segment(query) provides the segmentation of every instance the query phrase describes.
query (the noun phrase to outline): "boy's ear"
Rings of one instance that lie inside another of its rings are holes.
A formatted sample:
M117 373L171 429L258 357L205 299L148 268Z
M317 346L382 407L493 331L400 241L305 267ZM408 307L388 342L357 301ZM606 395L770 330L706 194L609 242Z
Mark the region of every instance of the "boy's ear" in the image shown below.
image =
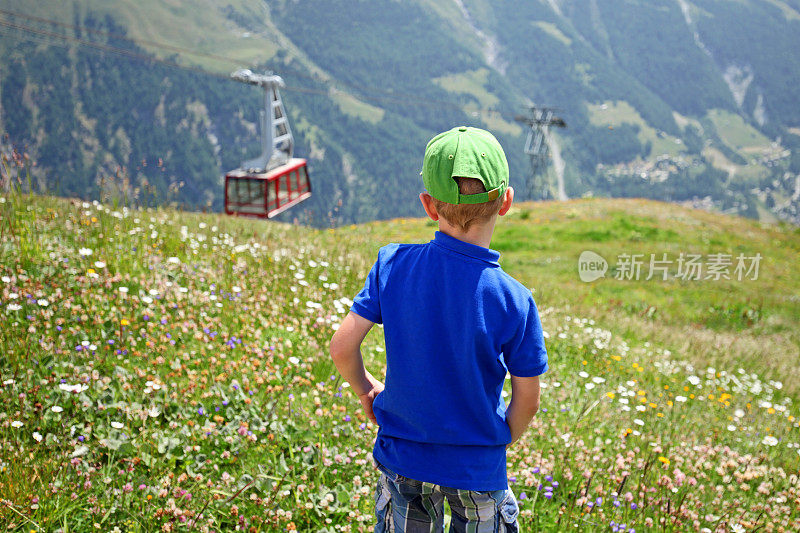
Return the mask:
M421 202L427 215L434 221L438 221L440 217L433 202L430 194L426 192L422 192L419 196Z
M513 202L514 194L514 189L510 186L508 186L505 191L503 195L503 202L501 207L498 213L499 217L505 215L509 210Z

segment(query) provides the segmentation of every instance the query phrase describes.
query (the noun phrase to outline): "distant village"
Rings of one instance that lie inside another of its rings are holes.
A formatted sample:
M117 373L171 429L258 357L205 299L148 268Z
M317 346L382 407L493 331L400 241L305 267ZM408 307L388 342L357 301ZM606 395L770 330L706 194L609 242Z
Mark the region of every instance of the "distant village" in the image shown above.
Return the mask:
M768 213L778 220L800 225L800 174L785 171L780 174L778 168L786 168L786 163L792 152L776 142L748 162L748 166L758 166L763 168L765 176L760 186L751 188L750 192L763 204ZM637 178L652 184L662 183L683 173L688 169L700 167L709 164L701 158L695 156L662 154L654 159L638 159L613 165L598 164L597 172L611 182L621 179ZM726 208L721 199L706 195L681 202L683 205L733 214L740 214L746 206L744 202L735 201ZM733 166L727 170L730 178L734 178L737 167ZM761 212L761 218L768 222L770 217ZM765 183L767 174L772 172L772 179Z

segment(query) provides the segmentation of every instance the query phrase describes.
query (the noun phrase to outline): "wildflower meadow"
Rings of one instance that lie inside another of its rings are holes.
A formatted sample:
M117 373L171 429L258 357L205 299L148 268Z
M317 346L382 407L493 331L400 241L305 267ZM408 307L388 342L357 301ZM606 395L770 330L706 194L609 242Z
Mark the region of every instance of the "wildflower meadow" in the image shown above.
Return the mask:
M372 531L376 471L370 457L376 431L327 356L327 343L360 288L379 246L396 239L425 242L435 228L421 220L396 220L328 230L164 209L142 209L10 192L0 197L0 522L4 531ZM542 404L530 429L508 453L509 482L519 499L521 531L800 531L800 433L797 373L798 254L800 238L797 230L650 203L594 200L562 204L522 205L499 223L496 241L504 268L533 288L545 329L551 369L542 379ZM603 244L614 253L629 245L653 252L683 246L708 253L741 247L764 256L760 281L714 283L600 280L593 285L579 282L575 261L581 248ZM385 362L381 329L374 327L362 352L371 372L381 376Z

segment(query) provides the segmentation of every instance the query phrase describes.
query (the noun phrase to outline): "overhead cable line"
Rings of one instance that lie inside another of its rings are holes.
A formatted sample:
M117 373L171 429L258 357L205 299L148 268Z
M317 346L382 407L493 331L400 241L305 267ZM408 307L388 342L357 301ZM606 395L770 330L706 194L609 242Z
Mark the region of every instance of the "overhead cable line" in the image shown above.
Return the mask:
M80 44L98 50L165 65L169 67L192 71L228 80L228 76L211 72L198 67L194 67L189 65L184 65L171 61L138 53L133 51L107 45L45 30L34 28L0 19L0 25L6 27L23 31L37 35L60 39Z
M329 90L340 91L333 83L361 91L358 98L379 103L393 103L401 105L416 105L423 104L449 107L467 113L487 113L505 116L500 110L489 108L468 108L450 101L427 99L348 83L337 80L326 80L291 68L281 67L282 71L329 86ZM198 67L135 52L127 49L37 28L0 19L0 25L10 28L44 37L54 38L76 43L97 50L137 59L154 62L169 67L207 75L222 79L230 79L228 75L217 73ZM133 38L120 34L61 22L7 10L0 9L0 14L17 17L44 24L49 24L79 32L90 33L123 40L142 46L159 48L180 54L188 54L226 62L240 66L244 61L235 58L202 52L159 42ZM330 95L329 91L296 86L286 85L286 90L312 94ZM378 93L378 95L366 95L362 92Z
M187 48L155 41L131 37L123 34L71 24L4 9L0 9L0 14L17 17L44 24L49 24L79 32L85 32L128 41L143 46L163 49L182 54L187 54L227 62L239 66L244 62L240 59L232 57L198 51ZM335 84L362 92L384 95L385 101L406 104L426 103L449 106L463 111L463 106L450 101L420 98L416 95L399 93L339 80L332 80L294 69L290 67L281 66L281 73L289 73L313 81L331 86ZM497 109L481 109L481 111L500 113Z
M39 36L54 38L83 45L96 50L106 52L131 58L139 59L144 61L157 63L171 68L188 71L217 78L224 80L230 80L230 76L214 72L190 65L186 65L172 61L152 56L113 46L86 40L58 33L52 32L14 23L0 19L0 26L2 26L26 32ZM330 94L326 91L294 86L287 86L285 89L298 92L327 95Z
M202 57L235 63L241 63L241 61L233 58L210 53L202 52L160 42L134 38L121 34L88 27L75 25L13 11L0 8L0 14L17 17L44 24L48 24L72 30L83 33L90 33L129 41L144 46L150 46L167 50L179 53L189 54Z

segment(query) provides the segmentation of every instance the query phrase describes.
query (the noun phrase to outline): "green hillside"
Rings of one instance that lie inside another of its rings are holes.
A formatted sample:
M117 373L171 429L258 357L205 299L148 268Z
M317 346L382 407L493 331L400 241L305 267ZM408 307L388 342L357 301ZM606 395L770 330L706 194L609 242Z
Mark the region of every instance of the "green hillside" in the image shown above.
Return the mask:
M404 218L327 230L164 209L131 210L121 206L16 194L0 196L0 521L8 531L162 530L345 531L371 531L375 470L369 457L376 429L364 419L357 399L338 377L324 349L382 245L391 241L426 242L436 228L424 219ZM551 369L543 378L542 407L524 438L509 451L509 481L520 502L522 531L738 530L791 531L800 529L800 513L793 502L800 490L800 424L797 419L800 294L797 286L800 233L794 226L771 225L650 200L587 200L519 204L499 222L492 246L501 252L501 266L533 290L543 321ZM677 262L647 280L650 254L677 261L681 253L700 255L701 279L675 279ZM589 249L609 261L604 279L580 281L577 258ZM375 375L384 373L384 349L380 328L374 328L362 353ZM761 256L758 272L736 273L736 255ZM640 279L626 275L624 254L645 256ZM722 256L733 258L726 272Z
M0 125L5 153L15 146L36 160L34 187L39 191L98 200L113 192L142 197L143 202L221 210L221 174L257 153L258 91L223 79L238 67L281 73L289 86L284 94L296 137L298 155L309 158L315 193L311 200L284 216L319 227L413 215L422 147L433 134L462 123L492 129L506 148L513 176L521 186L530 168L523 150L526 132L514 119L528 103L556 106L569 126L554 136L564 158L563 191L567 197L640 197L691 204L765 220L800 221L800 117L798 113L800 9L793 1L763 0L547 1L463 0L451 2L375 0L358 4L337 0L197 2L55 2L48 0L29 4L0 0ZM545 169L548 196L559 197L557 172ZM519 186L521 198L531 199L526 187Z

